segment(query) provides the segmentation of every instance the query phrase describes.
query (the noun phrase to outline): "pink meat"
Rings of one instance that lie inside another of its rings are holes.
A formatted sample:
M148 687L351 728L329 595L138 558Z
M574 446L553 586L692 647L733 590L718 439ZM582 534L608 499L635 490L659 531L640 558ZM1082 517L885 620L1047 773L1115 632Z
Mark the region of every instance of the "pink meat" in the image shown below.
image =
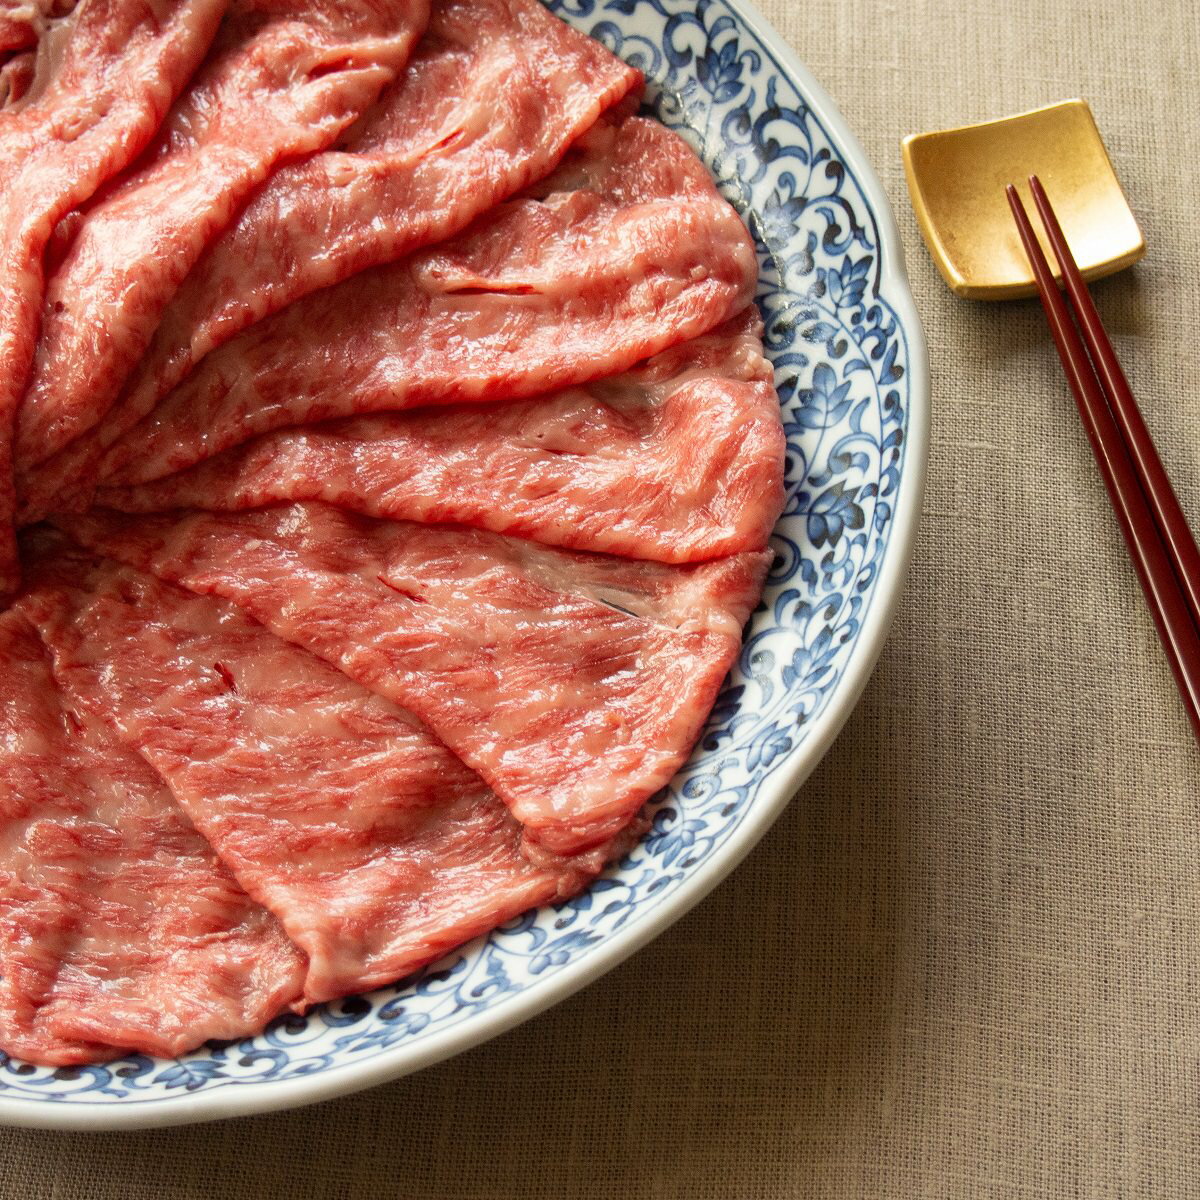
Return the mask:
M274 428L361 412L518 398L614 373L679 341L699 335L745 307L753 292L757 263L748 233L683 141L654 122L635 118L606 131L606 138L564 169L585 187L501 205L457 240L307 297L218 349L150 415L107 450L99 475L122 484L158 478ZM51 506L55 495L34 490L30 516Z
M141 757L118 742L69 684L54 678L45 649L20 610L0 615L0 801L0 1048L30 1061L53 1065L100 1061L127 1050L166 1055L180 1054L208 1039L251 1035L299 994L304 962L273 918L242 891L170 797L162 782Z
M38 43L53 27L56 21L70 14L77 0L4 0L0 7L0 59L6 55L36 47Z
M552 16L537 0L442 0L434 5L429 31L400 80L334 150L278 170L231 227L202 257L168 306L148 352L119 399L110 388L88 393L78 423L99 426L34 474L42 493L54 494L157 404L210 350L299 297L459 232L476 216L550 170L569 146L605 110L640 85L640 73Z
M275 914L309 960L304 997L312 1003L390 982L529 908L571 895L586 885L603 863L603 854L576 861L538 855L535 863L522 851L522 830L499 799L413 717L295 645L282 641L227 602L191 593L111 561L80 565L57 550L53 572L71 578L44 595L36 619L55 656L55 670L157 768L181 805L246 890Z
M762 357L758 312L753 307L710 334L666 351L629 373L534 400L495 407L432 409L360 417L316 427L274 432L162 480L126 488L101 488L98 503L130 513L186 507L232 511L290 500L318 499L368 515L423 522L464 524L568 547L668 562L701 560L763 547L782 506L783 431L769 366Z
M203 250L231 222L245 200L279 162L322 149L362 113L403 66L428 17L428 0L411 0L401 9L373 0L237 0L207 62L167 118L142 167L70 221L64 260L49 277L32 380L19 411L15 455L18 469L43 460L75 437L106 409L149 344L163 310Z
M146 146L174 98L198 64L214 34L227 0L167 0L151 6L144 0L91 0L77 8L39 48L36 73L17 110L8 109L0 122L0 268L0 595L15 588L18 573L12 529L14 494L11 464L15 414L33 361L44 284L42 256L55 225L68 211L87 200L104 181L121 171Z
M372 690L410 709L492 786L533 836L557 853L573 853L610 838L649 797L666 784L690 751L739 647L741 627L759 593L769 554L754 552L688 568L577 554L486 533L369 520L316 503L237 514L129 518L100 511L61 521L82 543L201 593L224 595L286 640L305 646Z
M26 95L33 81L35 62L35 54L31 51L14 54L0 62L0 110L8 107Z
M36 44L38 36L35 23L38 11L35 5L22 6L8 10L0 9L0 61L5 60L14 53L21 52Z
M40 42L52 43L59 26L75 7L75 0L6 0L0 7L0 109L13 107L26 96L33 82Z
M75 7L75 0L4 0L0 5L0 109L14 106L26 93L33 78L39 44L53 42L57 30ZM20 83L12 87L12 81L19 78Z
M116 428L133 414L144 415L213 348L302 296L457 233L476 216L550 170L567 148L603 111L640 84L640 73L549 14L538 0L448 0L435 8L429 34L404 77L336 150L278 173L232 228L200 262L174 300L118 418L108 424L101 438L111 442Z

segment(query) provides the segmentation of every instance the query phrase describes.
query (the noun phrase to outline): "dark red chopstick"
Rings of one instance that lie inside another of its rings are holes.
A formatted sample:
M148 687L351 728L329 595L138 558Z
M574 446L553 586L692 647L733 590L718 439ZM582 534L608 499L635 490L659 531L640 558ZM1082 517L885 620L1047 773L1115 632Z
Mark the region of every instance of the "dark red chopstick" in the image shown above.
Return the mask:
M1195 623L1200 629L1200 551L1125 376L1042 184L1036 176L1030 176L1028 183L1055 254L1085 342L1108 403L1137 470L1144 493L1172 557Z
M1109 405L1101 379L1097 375L1037 239L1016 189L1008 184L1007 195L1053 337L1115 513L1177 683L1196 737L1200 741L1200 627L1194 617L1182 580L1183 565L1173 558L1165 531L1159 527L1134 460ZM1103 332L1097 315L1095 325Z

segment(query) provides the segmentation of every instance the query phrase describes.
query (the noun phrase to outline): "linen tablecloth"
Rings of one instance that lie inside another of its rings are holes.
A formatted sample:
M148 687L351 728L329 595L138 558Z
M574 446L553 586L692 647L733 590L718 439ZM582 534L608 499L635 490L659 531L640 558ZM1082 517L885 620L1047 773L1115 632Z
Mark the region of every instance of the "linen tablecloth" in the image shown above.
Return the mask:
M1200 11L1192 0L1099 6L1080 0L763 0L764 12L829 89L881 175L896 208L933 360L933 437L925 513L906 594L874 678L834 748L757 850L706 902L627 964L544 1016L455 1060L370 1092L302 1111L206 1126L116 1136L0 1130L0 1193L5 1200L367 1197L492 1200L940 1197L1188 1197L1200 1193L1200 761L1035 302L972 304L950 296L921 244L904 187L898 144L902 134L998 116L1078 94L1088 99L1149 243L1145 262L1094 289L1188 513L1200 522L1200 66Z

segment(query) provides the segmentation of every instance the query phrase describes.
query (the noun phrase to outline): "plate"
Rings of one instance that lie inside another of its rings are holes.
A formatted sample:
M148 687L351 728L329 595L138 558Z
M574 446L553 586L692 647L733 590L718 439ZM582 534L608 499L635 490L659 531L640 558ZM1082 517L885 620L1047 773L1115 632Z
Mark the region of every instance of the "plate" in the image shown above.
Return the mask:
M776 557L742 651L694 754L655 806L652 829L637 848L573 901L527 914L398 985L276 1021L259 1037L203 1049L171 1061L136 1055L102 1066L47 1069L0 1057L0 1123L56 1128L135 1128L199 1121L291 1107L362 1089L427 1066L506 1030L595 979L675 921L721 880L762 836L828 748L861 693L881 647L904 579L921 504L929 417L928 365L923 335L908 290L898 232L885 195L857 143L823 90L751 6L739 0L547 0L551 9L645 71L652 111L690 140L755 234L760 256L759 301L782 404L788 443L786 508L772 538Z

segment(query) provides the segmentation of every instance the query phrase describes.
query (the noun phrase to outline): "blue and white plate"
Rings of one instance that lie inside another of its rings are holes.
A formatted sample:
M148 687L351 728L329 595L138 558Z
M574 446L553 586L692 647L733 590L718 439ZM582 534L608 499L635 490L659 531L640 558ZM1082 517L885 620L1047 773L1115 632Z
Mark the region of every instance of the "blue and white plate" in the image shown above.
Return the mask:
M885 196L857 143L821 87L744 0L547 0L554 11L645 71L655 113L692 142L758 240L761 269L759 294L788 436L787 505L773 537L777 558L740 658L695 753L668 790L645 840L586 893L558 908L529 913L401 985L278 1021L257 1038L201 1050L175 1062L133 1056L105 1066L54 1070L0 1058L0 1123L65 1128L124 1128L196 1121L299 1105L378 1084L447 1057L515 1025L596 978L680 917L732 869L768 828L824 753L850 712L877 657L903 582L920 508L929 416L928 366L923 336L907 285L898 233Z

